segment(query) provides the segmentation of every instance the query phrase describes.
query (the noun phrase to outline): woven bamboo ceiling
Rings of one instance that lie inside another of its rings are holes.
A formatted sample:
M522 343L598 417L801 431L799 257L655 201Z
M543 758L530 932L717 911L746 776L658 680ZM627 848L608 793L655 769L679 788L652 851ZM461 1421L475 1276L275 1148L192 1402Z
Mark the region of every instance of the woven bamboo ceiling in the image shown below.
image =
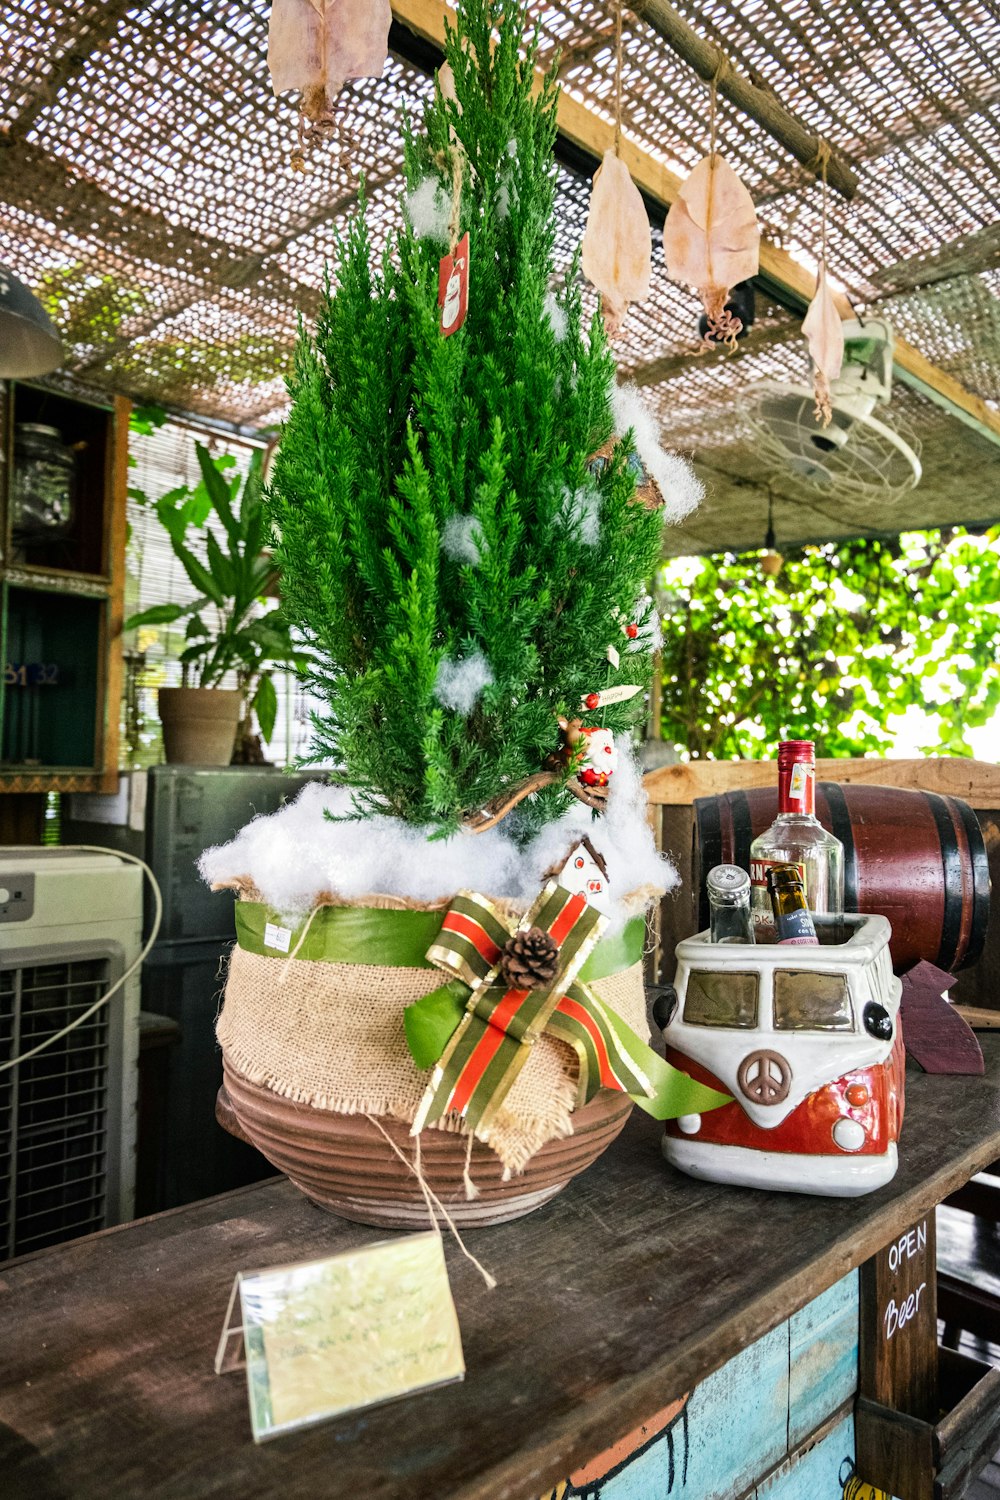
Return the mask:
M891 317L899 339L891 417L922 440L921 485L893 503L847 501L765 461L745 424L748 388L761 378L809 379L799 320L811 290L820 230L820 192L813 175L758 123L722 98L719 105L720 146L754 195L764 236L756 324L736 355L694 354L698 301L666 278L655 229L653 296L631 314L618 348L622 369L647 390L669 444L693 456L709 489L705 505L666 542L672 552L761 545L770 499L779 543L951 522L994 522L1000 512L1000 9L984 0L680 0L678 12L809 134L822 138L858 178L852 202L830 193L829 266L857 307ZM314 151L305 177L288 169L295 102L272 97L266 66L267 0L7 0L0 23L0 258L52 302L70 352L63 378L82 388L112 389L255 430L280 421L297 314L313 310L323 267L355 199L359 171L368 176L376 243L400 220L400 115L426 98L442 32L445 0L395 0L391 56L382 78L349 84L343 93L341 138ZM624 127L629 165L659 224L681 178L707 150L708 88L664 40L661 0L642 0L625 11ZM611 139L614 19L612 0L535 1L545 60L561 54L560 259L564 264L582 236L592 168Z

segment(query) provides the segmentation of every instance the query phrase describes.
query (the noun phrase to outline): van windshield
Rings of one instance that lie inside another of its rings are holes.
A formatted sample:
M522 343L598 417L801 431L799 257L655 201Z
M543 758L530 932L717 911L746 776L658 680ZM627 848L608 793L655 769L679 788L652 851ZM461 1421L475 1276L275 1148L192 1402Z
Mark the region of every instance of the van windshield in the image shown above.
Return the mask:
M755 972L709 971L694 971L689 974L684 1006L684 1021L690 1024L705 1026L751 1029L757 1026L759 977Z
M841 1031L854 1031L855 1027L848 983L845 975L776 969L774 973L774 1026L776 1030Z

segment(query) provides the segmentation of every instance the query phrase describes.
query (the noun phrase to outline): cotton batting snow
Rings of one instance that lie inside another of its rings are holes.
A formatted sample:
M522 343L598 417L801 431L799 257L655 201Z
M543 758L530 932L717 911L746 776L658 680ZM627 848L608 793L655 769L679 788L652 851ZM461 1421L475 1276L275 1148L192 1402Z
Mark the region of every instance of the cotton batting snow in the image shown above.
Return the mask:
M564 341L567 333L568 325L568 319L565 310L559 303L553 291L549 291L544 299L543 312L550 324L555 342L560 343Z
M446 522L443 528L441 538L441 547L445 554L455 561L475 565L479 563L484 545L482 532L478 520L471 515L452 515Z
M439 664L434 689L434 696L441 705L467 716L471 712L483 689L495 680L488 661L482 652L477 651L464 658L457 660L443 658Z
M586 835L604 858L608 868L610 932L618 931L635 909L623 904L623 898L642 888L663 893L679 883L673 865L657 853L646 817L647 804L631 742L625 737L618 739L618 767L610 784L607 810L596 819L585 805L577 803L521 849L502 825L481 834L458 833L446 839L430 839L432 828L416 827L386 816L355 818L349 789L309 783L295 800L272 815L255 818L230 843L207 850L198 864L203 878L211 886L249 877L265 902L291 922L304 915L322 894L349 901L378 893L431 903L446 902L463 888L531 904L543 885L546 871Z
M406 196L404 203L405 214L417 236L443 242L448 242L451 210L450 200L437 178L429 177L421 181L415 189Z
M594 546L599 542L602 498L595 486L587 485L571 493L565 489L560 513L563 524L585 545Z
M676 523L698 507L704 495L704 488L688 462L664 449L660 441L660 424L656 416L646 404L635 384L615 385L612 392L612 404L616 434L620 437L633 428L636 452L647 473L656 483L664 499L664 521Z

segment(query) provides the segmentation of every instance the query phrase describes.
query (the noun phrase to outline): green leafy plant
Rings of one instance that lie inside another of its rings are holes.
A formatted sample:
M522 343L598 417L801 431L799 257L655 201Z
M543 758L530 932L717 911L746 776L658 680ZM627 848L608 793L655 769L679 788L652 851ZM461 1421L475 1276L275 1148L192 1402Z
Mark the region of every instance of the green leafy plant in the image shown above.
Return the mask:
M772 757L781 738L812 738L821 756L855 756L892 750L896 733L893 721L915 707L932 720L938 739L921 748L928 753L971 755L967 731L987 724L1000 707L1000 527L979 535L960 529L902 535L893 541L863 540L812 547L789 554L777 579L762 576L756 554L685 559L666 565L660 577L669 618L663 652L663 737L694 758Z
M277 695L270 667L305 669L308 653L296 643L279 609L261 613L261 603L278 578L268 547L268 522L262 503L261 454L254 453L241 493L239 476L228 475L236 460L229 456L213 458L202 444L196 444L202 479L196 487L180 486L155 501L156 514L169 535L173 550L198 596L190 602L157 604L128 618L125 630L146 626L168 626L186 618L185 645L179 656L183 686L216 687L232 671L243 700L240 735L245 742L255 713L264 741L272 737L277 711ZM205 554L204 562L187 542L189 532L201 532Z

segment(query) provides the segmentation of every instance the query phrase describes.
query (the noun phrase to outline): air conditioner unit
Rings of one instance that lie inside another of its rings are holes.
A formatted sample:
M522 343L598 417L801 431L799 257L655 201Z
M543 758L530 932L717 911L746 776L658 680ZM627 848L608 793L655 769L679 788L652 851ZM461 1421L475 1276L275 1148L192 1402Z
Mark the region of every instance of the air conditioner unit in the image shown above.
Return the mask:
M140 976L138 970L121 990L78 1027L15 1068L0 1072L0 1261L132 1218L134 1209ZM0 1063L23 1054L79 1017L122 975L140 952L142 939L142 871L112 854L83 853L53 848L0 847Z

